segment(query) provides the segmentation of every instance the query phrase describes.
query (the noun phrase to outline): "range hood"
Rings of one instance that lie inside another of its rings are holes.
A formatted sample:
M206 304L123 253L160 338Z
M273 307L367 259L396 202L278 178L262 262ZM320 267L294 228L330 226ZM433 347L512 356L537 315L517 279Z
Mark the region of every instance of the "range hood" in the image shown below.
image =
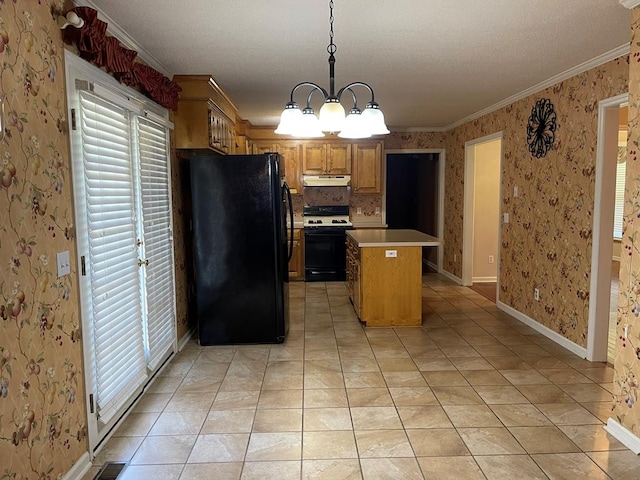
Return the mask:
M305 187L312 186L325 186L344 187L350 185L350 175L303 175L303 184Z

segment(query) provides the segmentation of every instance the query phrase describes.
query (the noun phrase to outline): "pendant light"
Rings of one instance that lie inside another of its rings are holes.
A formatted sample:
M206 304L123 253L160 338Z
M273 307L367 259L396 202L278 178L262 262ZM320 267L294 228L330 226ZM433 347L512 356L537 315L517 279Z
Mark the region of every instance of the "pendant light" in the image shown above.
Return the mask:
M329 67L329 91L312 82L302 82L293 87L290 96L290 100L286 105L281 115L280 122L274 133L278 134L291 135L297 137L319 137L324 136L324 132L337 133L340 138L366 138L374 135L390 133L385 123L383 112L375 101L373 89L367 84L363 82L354 82L343 87L335 94L335 53L337 48L333 41L334 37L333 25L334 19L333 13L334 1L330 0L329 4L330 14L330 42L327 48ZM356 94L353 87L363 87L371 93L371 99L362 112L358 107ZM293 99L295 92L302 87L311 87L310 92L307 97L306 106L302 112L299 106ZM319 112L319 117L316 117L310 103L312 97L315 92L321 92L324 102ZM345 91L349 91L353 100L353 107L349 110L349 115L345 117L345 110L341 103L342 96Z

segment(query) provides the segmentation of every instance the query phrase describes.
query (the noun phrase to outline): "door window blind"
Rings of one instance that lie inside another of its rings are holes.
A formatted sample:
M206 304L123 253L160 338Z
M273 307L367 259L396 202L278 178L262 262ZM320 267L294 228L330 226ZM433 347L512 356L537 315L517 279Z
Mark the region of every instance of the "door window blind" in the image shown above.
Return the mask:
M175 337L174 306L174 287L173 272L174 264L172 240L170 181L169 162L167 156L167 128L142 117L136 117L137 128L140 183L144 258L149 262L144 271L146 296L145 303L147 321L145 338L147 343L149 367L153 370L163 359L172 346Z
M626 166L626 161L621 161L619 160L617 164L616 175L615 203L614 218L614 230L613 235L617 240L622 238L624 207L625 188ZM622 148L626 151L626 147L618 147ZM622 154L627 153L623 151Z
M142 335L142 313L140 303L140 278L134 221L135 212L129 115L127 111L88 92L80 92L81 133L85 180L87 229L88 233L90 287L91 297L90 301L95 355L95 369L96 401L100 418L106 424L146 378L146 365Z

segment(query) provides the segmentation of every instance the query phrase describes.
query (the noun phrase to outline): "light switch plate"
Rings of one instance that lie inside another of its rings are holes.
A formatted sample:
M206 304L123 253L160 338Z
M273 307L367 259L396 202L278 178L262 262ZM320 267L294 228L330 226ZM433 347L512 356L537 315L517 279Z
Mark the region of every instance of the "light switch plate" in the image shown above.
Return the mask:
M396 258L397 256L397 250L386 250L385 253L385 257L390 258Z
M503 213L503 223L508 224L509 222L509 213Z
M375 207L375 215L380 215L380 211L381 213L380 207Z
M513 195L514 197L518 197L519 193L518 186L514 186L513 191L514 192Z
M357 207L356 210L356 214L358 215L362 215L362 209L361 207Z
M57 252L57 274L58 278L70 274L71 270L70 269L70 258L69 251Z

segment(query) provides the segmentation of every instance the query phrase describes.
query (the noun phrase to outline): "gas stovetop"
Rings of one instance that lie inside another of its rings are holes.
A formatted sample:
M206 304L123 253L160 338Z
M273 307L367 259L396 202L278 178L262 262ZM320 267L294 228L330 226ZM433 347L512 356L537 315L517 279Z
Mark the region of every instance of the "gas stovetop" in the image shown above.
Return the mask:
M304 227L350 227L352 224L349 218L349 206L303 206L303 223Z

